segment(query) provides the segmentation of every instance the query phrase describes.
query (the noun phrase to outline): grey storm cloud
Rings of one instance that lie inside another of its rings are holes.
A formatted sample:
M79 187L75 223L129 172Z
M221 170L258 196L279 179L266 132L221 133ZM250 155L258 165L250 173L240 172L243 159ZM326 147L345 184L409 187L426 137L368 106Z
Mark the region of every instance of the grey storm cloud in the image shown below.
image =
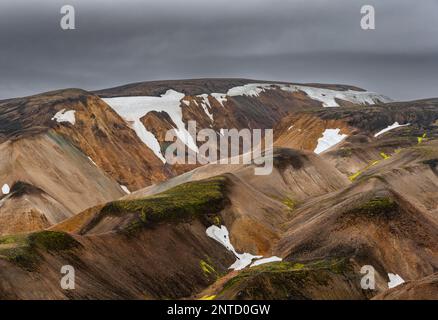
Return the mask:
M299 82L315 82L352 84L385 94L396 99L414 99L438 96L438 0L413 1L407 0L269 0L145 0L106 1L72 0L7 0L0 3L0 99L69 87L78 87L90 90L147 80L211 77L238 77ZM360 28L360 7L366 4L374 5L376 12L376 30L364 31ZM76 11L76 30L63 31L60 27L60 8L66 4L73 5Z

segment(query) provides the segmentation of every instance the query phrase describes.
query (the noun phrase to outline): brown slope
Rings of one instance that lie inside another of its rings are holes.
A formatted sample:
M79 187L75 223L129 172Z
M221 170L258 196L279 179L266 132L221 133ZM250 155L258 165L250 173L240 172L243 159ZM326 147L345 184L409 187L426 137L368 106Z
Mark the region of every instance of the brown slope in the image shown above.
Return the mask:
M435 194L438 189L438 179L429 166L423 163L433 156L429 146L425 146L405 150L369 170L352 185L337 193L320 197L303 205L294 214L294 218L287 224L288 230L278 244L276 252L290 260L296 261L329 257L347 257L353 260L356 265L355 272L359 275L360 266L368 264L373 265L380 274L379 279L378 292L385 290L388 279L386 273L398 273L404 280L414 280L432 274L438 266L438 222L436 214Z
M340 128L340 134L344 134L351 135L355 130L355 128L349 126L347 122L343 118L326 120L309 112L307 113L299 113L291 115L282 120L275 131L275 144L276 146L313 151L317 146L319 138L323 136L323 132L327 129L333 129Z
M117 183L106 175L102 170L98 168L79 150L68 141L52 131L35 137L6 142L0 145L2 156L0 164L0 181L12 187L11 194L3 197L0 209L0 216L5 223L4 232L13 233L34 230L38 226L45 227L59 222L93 205L106 202L119 197L124 194ZM25 192L18 195L15 192L16 186L20 181L29 185L31 192ZM34 224L36 218L39 222Z
M9 234L29 232L44 229L63 220L67 219L70 215L70 211L49 195L39 188L25 182L17 181L11 188L11 192L7 195L2 195L0 198L1 207L0 212L0 234Z
M378 300L438 300L438 274L435 273L431 275L418 280L410 281L394 288L388 290L374 297L373 299Z

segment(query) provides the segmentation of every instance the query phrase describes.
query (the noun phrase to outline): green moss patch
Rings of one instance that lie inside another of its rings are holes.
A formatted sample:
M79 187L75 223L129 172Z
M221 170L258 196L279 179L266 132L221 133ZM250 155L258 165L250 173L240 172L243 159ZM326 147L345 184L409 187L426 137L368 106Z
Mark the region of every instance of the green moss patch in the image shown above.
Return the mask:
M47 251L59 251L68 250L73 248L79 245L79 244L72 236L68 234L63 232L53 231L42 231L40 232L33 233L28 236L29 245L33 247L37 247L43 249Z
M8 235L6 236L1 236L0 239L0 248L3 244L3 246L8 245L17 245L18 243L22 243L25 241L26 237L25 235Z
M216 270L212 264L204 260L200 260L200 267L206 277L209 278L216 280L218 279L220 275Z
M368 201L349 211L349 213L352 213L360 215L371 216L385 216L396 211L398 207L397 203L392 199L388 197L377 197Z
M284 199L283 198L282 203L288 207L290 211L292 211L296 208L297 204L294 200L288 197Z
M398 202L391 197L379 196L363 202L356 202L358 201L353 202L353 207L348 208L341 215L337 217L338 228L345 228L357 225L357 223L375 223L385 228L391 222L398 221L403 212Z
M42 231L29 234L6 236L0 237L0 257L1 257L17 265L26 270L31 271L35 270L41 257L39 250L42 250L48 252L58 252L72 249L80 245L71 235L63 232L47 231Z
M380 152L380 156L384 159L383 160L389 159L391 156L386 154L385 152Z
M420 144L425 140L427 140L427 134L425 133L422 134L424 135L417 137L417 141L419 145Z
M375 161L371 161L364 169L360 170L353 174L348 177L351 182L355 181L363 172L376 165L381 161L379 160L373 160ZM383 158L383 155L382 156Z
M226 187L227 181L225 177L220 176L204 180L191 182L177 186L159 194L140 199L130 200L123 200L111 202L104 206L94 220L90 224L87 228L91 228L95 225L105 216L121 216L133 213L136 217L125 230L133 231L142 226L162 222L177 222L190 221L196 218L206 218L210 224L220 224L221 220L216 214L225 208L228 201L226 197Z
M352 180L352 182L358 178L356 177L359 177L362 173L361 169L360 171L359 169L357 172L353 174L348 177L351 182Z
M315 283L319 285L328 285L330 274L341 274L346 273L350 269L345 259L328 259L326 260L320 260L307 263L298 263L282 261L262 265L246 269L225 283L219 295L228 298L269 299L286 299L291 297L298 298L305 298L301 291L309 283Z
M298 202L293 199L289 197L287 197L280 200L279 198L278 201L279 199L286 207L287 205L287 214L289 218L293 218L292 217L294 213L295 208L296 209L299 204Z

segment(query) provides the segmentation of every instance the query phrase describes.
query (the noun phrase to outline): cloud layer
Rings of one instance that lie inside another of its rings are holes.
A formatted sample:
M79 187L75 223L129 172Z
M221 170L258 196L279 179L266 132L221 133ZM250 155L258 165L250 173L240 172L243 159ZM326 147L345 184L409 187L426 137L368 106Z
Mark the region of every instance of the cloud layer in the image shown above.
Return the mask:
M215 77L241 77L299 82L320 82L353 84L400 99L411 99L438 96L438 19L438 0L425 0L417 3L407 0L363 1L341 0L286 1L280 0L217 0L213 1L193 0L159 0L93 1L79 0L67 1L76 8L76 30L64 31L58 26L61 16L59 11L65 1L8 0L0 2L0 99L26 95L66 87L78 87L91 90L145 80ZM360 29L360 7L366 3L376 7L376 31L364 31Z

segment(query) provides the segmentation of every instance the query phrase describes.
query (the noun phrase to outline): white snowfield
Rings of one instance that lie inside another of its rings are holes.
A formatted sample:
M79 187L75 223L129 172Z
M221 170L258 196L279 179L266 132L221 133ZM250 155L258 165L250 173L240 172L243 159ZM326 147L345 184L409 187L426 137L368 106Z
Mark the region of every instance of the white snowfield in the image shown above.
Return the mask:
M282 261L282 258L275 256L271 256L273 257L264 258L257 260L250 265L250 267L258 266L259 265L268 263L273 262L277 262Z
M357 104L368 105L372 105L372 104L389 102L392 100L387 97L373 92L365 91L356 91L350 90L344 91L340 91L328 89L296 85L284 85L280 88L285 91L294 92L301 91L306 93L311 99L319 101L323 104L323 107L340 107L336 100L337 99L346 101Z
M227 91L226 96L245 96L258 97L260 93L265 91L266 90L272 89L276 88L272 85L274 84L258 83L249 83L251 84L246 84L242 86L233 87Z
M317 155L337 144L347 137L347 135L345 134L340 134L340 130L341 129L338 128L334 129L325 129L325 130L322 137L318 139L318 143L317 146L314 151Z
M191 149L198 152L198 148L192 137L186 129L182 119L181 100L185 95L170 89L166 93L159 97L151 96L118 97L114 98L104 98L103 100L123 118L128 122L132 122L132 127L138 136L155 154L159 158L165 163L166 161L163 155L158 141L154 135L146 129L140 119L148 113L152 111L162 112L166 112L177 127L175 130L178 137L183 142Z
M395 287L399 285L404 283L405 282L403 278L397 274L389 273L388 272L388 276L390 281L388 283L388 288L390 289Z
M70 110L66 111L66 109L63 109L59 111L50 119L52 120L56 120L58 123L67 122L71 123L73 126L75 123L75 110Z
M131 194L130 190L124 185L120 185L121 189L127 194Z
M233 87L226 92L228 93L212 93L211 95L222 102L226 101L226 96L243 96L258 97L263 92L267 90L272 90L280 88L281 90L294 93L300 91L305 92L310 98L321 102L324 107L340 107L336 100L339 99L353 103L358 104L368 105L382 102L383 103L393 101L389 98L380 94L368 91L356 91L352 90L342 91L320 88L307 86L270 83L251 83L241 86Z
M226 94L218 93L212 93L211 96L215 98L222 106L223 108L224 106L224 102L226 102L227 101Z
M391 125L375 134L374 137L377 137L389 131L399 127L409 126L411 124L409 123L402 125L401 125L397 122L396 122Z
M282 259L278 257L263 258L263 256L255 256L249 253L243 253L241 254L237 253L230 241L229 233L226 226L222 225L220 228L214 225L213 225L206 229L206 235L215 240L224 246L228 250L236 256L236 261L228 268L235 270L241 270L250 265L253 266L276 261L281 261ZM253 260L257 260L253 263L252 262Z
M9 194L10 190L10 188L8 184L4 184L1 189L3 194L5 195Z

